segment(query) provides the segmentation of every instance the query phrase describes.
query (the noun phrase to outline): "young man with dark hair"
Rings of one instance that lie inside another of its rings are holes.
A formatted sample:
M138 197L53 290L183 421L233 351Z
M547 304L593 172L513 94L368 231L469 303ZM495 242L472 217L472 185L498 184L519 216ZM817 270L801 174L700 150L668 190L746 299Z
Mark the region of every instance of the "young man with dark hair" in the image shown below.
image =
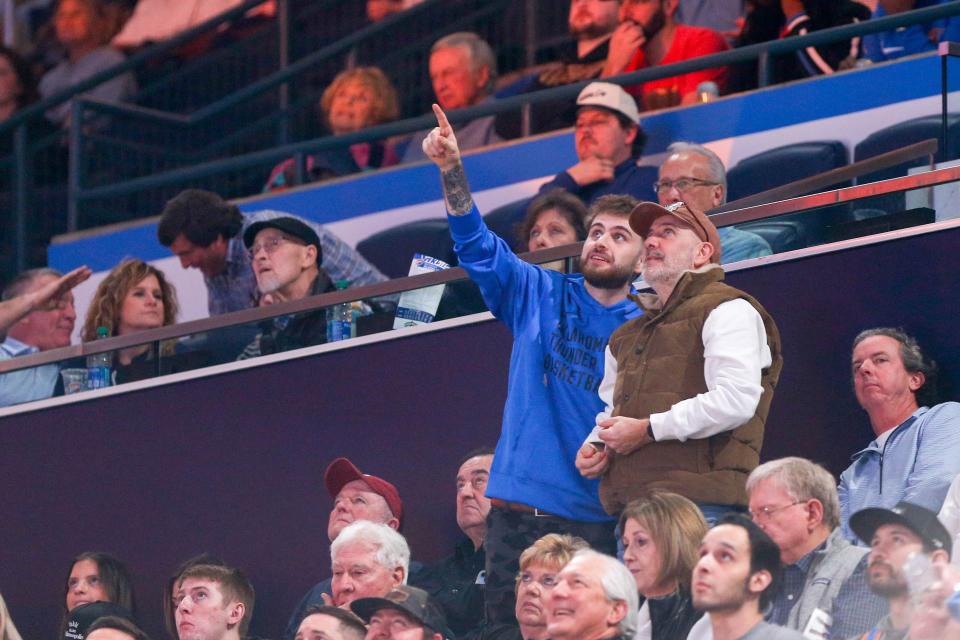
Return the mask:
M595 201L580 259L582 274L570 275L548 271L520 260L484 223L472 200L454 132L439 106L433 105L439 126L429 133L422 148L439 168L450 227L460 262L478 286L491 312L508 325L515 337L510 366L510 387L504 411L503 432L496 449L486 495L492 499L485 540L486 564L486 624L515 624L515 579L522 550L547 533L571 533L587 540L597 549L615 553L612 520L599 505L596 483L579 476L573 463L574 455L589 426L591 413L600 409L596 390L602 376L602 352L610 334L626 320L636 315L638 309L627 297L640 264L641 238L629 228L628 217L636 201L629 196L610 195Z
M342 608L326 605L313 605L307 608L305 616L296 633L295 640L363 640L366 634L366 628L361 620L357 616Z
M241 571L230 567L215 565L193 565L182 574L174 601L177 629L179 640L239 640L246 636L253 613L255 598L253 586Z
M244 242L244 231L254 224L279 218L293 218L311 228L319 241L318 249L322 257L322 267L333 281L346 280L354 287L383 281L388 279L354 250L322 226L283 212L266 210L246 214L214 193L190 188L170 200L163 209L157 231L159 242L179 258L182 268L197 268L202 272L208 291L208 309L211 316L255 307L259 299L256 280Z
M689 638L700 637L701 630L710 626L713 640L801 640L804 636L797 631L763 622L763 612L778 588L782 575L779 546L748 518L740 514L731 514L722 518L718 524L705 535L700 550L700 558L693 570L691 590L694 607L708 613L691 630Z
M148 635L129 619L117 616L103 616L94 621L87 630L85 640L150 640Z
M424 590L404 585L392 590L383 597L374 597L357 599L350 604L350 609L368 623L367 640L441 640L453 636L446 630L446 620L442 610Z
M889 602L889 614L881 618L872 629L862 629L864 640L899 640L909 635L914 609L914 597L918 596L936 579L928 576L949 563L953 540L934 511L906 502L901 502L891 509L869 508L858 511L851 516L849 524L858 537L870 547L867 581L871 590ZM907 571L906 563L912 559L921 570ZM922 570L926 564L931 571Z

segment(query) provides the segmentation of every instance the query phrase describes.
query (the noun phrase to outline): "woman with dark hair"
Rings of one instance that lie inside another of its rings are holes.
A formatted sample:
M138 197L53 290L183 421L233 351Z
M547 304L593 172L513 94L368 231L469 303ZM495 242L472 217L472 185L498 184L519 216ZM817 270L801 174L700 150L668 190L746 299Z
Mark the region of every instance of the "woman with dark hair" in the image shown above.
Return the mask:
M81 336L82 342L97 340L99 327L106 327L109 336L122 336L176 323L178 305L175 289L160 270L138 259L129 259L122 262L109 273L99 285L89 307ZM113 357L118 383L149 377L151 367L134 366L153 357L150 344L143 344L120 351ZM174 352L174 343L161 346L161 355L172 356Z
M584 240L586 236L585 223L588 212L586 207L580 199L563 189L558 188L547 192L535 198L527 207L526 215L516 228L516 246L518 250L535 251L564 245ZM562 261L557 261L540 265L545 268L562 270Z
M690 583L693 568L697 561L700 543L708 528L705 519L697 506L685 497L669 492L655 491L646 497L637 499L628 504L621 516L619 526L624 547L623 561L634 576L641 599L640 615L635 640L669 640L686 637L689 631L701 614L693 608L690 593Z
M528 251L534 251L584 240L586 236L584 222L587 216L587 208L579 198L562 189L554 189L536 198L528 205L526 215L517 228L517 248L523 247Z
M111 602L127 610L131 615L135 615L135 601L131 579L126 566L116 557L104 552L84 552L75 558L67 575L64 606L59 637L63 638L70 612L80 605L96 602Z

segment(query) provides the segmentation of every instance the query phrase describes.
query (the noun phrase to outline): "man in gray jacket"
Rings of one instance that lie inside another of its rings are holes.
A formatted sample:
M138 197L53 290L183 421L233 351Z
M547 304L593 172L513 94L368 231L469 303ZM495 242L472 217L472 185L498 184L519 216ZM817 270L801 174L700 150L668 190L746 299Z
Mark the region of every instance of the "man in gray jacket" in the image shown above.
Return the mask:
M839 527L839 504L835 480L824 467L802 458L788 457L767 462L759 466L749 475L746 485L752 519L778 544L784 566L783 582L773 597L765 617L768 622L802 631L808 637L847 638L871 626L887 612L886 601L870 591L867 584L867 549L855 546L845 540Z

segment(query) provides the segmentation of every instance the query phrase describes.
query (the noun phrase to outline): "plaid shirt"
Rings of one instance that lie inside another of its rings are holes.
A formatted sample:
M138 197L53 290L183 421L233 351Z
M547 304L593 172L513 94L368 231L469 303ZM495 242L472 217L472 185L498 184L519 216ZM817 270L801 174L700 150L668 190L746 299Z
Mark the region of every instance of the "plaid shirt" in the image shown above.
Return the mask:
M388 279L356 251L322 226L288 213L270 210L262 210L245 215L244 225L238 235L229 241L225 269L218 275L205 278L208 294L208 309L211 316L253 307L257 305L258 297L256 281L248 254L243 242L243 233L251 224L280 217L294 217L304 222L314 229L320 238L322 255L321 265L333 281L346 280L353 286L361 286L384 281Z
M844 640L871 628L887 613L888 607L887 601L869 590L866 580L866 574L869 555L865 555L842 585L833 603L832 611L828 611L832 617L829 637ZM811 564L816 554L823 551L826 546L824 542L795 563L784 567L782 582L765 618L769 623L786 626L791 610L798 602L804 589ZM802 619L801 624L805 625L807 621Z

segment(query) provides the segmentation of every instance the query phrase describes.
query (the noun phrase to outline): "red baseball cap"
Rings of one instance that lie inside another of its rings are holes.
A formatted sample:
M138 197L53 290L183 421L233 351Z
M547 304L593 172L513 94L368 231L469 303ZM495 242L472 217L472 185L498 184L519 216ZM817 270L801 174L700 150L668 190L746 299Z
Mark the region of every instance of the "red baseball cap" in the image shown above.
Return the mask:
M363 473L347 458L341 457L331 462L324 473L324 482L331 497L335 498L347 483L357 480L361 480L367 484L373 492L384 498L394 517L398 519L402 528L403 520L403 504L397 489L393 484L379 477Z

